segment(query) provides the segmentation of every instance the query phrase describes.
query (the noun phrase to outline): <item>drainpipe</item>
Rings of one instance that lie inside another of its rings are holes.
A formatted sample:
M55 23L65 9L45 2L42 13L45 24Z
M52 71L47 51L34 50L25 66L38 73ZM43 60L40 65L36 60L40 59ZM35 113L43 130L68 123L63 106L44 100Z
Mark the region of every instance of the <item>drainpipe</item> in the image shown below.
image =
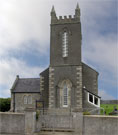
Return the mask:
M15 93L13 93L13 112L15 112Z

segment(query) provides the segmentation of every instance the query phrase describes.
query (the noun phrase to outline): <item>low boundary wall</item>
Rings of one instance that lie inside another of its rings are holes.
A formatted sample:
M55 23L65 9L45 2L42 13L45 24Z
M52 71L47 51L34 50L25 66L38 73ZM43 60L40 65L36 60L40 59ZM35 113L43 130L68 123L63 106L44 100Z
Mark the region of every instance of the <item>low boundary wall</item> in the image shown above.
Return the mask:
M83 135L118 135L118 116L107 116L95 115L97 116L91 115L87 115L89 116L84 116L83 119Z
M39 118L36 122L36 129L38 130L40 126L41 129L40 123L42 123L42 127L45 128L63 128L68 129L66 128L71 129L75 128L72 126L74 126L73 121L73 117L68 115L69 116L65 115L44 115L40 117Z
M101 104L118 104L118 100L101 100Z
M8 112L6 113L0 112L0 135L7 135L5 134L14 135L25 135L25 115L21 113L12 113Z
M51 116L51 117L46 116L45 119L47 121L46 123L40 119L38 120L40 121L36 121L36 114L35 112L30 110L26 110L24 114L22 113L9 113L11 112L5 113L0 113L0 135L34 135L34 132L38 130L39 131L40 131L42 127L42 122L44 127L50 126L47 128L53 128L74 129L75 133L75 134L84 135L118 135L118 116L110 116L92 115L84 115L84 116L80 113L75 113L71 116L66 117L62 116L55 117ZM47 124L49 125L44 125L44 123ZM64 131L63 134L64 135L65 135ZM72 134L74 135L74 131Z

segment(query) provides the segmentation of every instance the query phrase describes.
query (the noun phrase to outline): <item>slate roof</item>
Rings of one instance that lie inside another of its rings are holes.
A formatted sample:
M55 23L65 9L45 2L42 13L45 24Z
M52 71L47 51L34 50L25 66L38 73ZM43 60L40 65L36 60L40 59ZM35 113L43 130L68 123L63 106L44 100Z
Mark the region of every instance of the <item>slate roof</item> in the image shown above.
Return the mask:
M92 94L93 95L94 95L99 98L101 98L101 97L93 93L87 89L85 88L82 89Z
M40 78L18 78L14 83L13 87L12 87L11 91L17 93L40 93Z

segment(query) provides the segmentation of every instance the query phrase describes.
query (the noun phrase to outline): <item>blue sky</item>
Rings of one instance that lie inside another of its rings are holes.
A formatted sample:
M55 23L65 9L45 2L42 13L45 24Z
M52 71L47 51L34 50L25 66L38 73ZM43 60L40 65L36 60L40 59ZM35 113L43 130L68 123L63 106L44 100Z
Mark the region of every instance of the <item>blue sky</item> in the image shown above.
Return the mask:
M117 21L118 17L117 12L117 0L63 0L22 0L18 1L14 0L0 0L0 97L10 97L10 89L18 73L20 77L26 77L24 78L33 77L39 77L39 73L49 66L49 57L50 35L50 12L53 4L56 10L57 16L63 15L74 15L75 8L78 1L81 11L82 35L82 60L89 65L95 69L99 72L99 95L104 99L118 99L118 56L117 26Z

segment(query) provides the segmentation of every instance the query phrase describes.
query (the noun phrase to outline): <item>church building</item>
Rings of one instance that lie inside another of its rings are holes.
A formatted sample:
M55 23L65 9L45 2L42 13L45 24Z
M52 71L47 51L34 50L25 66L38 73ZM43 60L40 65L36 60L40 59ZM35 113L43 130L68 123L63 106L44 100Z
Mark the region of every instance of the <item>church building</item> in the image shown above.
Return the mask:
M16 79L11 89L11 111L18 112L23 112L27 108L32 108L37 109L37 102L43 102L43 108L52 111L56 112L60 112L79 111L77 112L88 111L100 107L100 98L98 95L98 72L86 64L82 62L82 52L81 54L82 40L81 26L80 15L80 9L77 3L75 11L75 16L70 16L72 15L62 17L62 16L57 17L53 6L51 11L50 40L50 63L49 67L40 73L40 78L21 78L17 75Z

